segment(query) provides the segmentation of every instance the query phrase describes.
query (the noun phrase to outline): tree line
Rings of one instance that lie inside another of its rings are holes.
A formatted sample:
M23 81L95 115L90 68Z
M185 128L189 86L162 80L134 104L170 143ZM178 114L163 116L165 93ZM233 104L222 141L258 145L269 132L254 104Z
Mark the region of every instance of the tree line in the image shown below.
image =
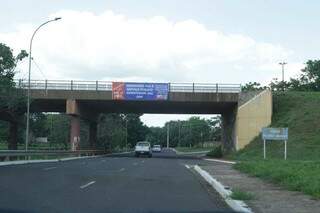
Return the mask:
M289 80L287 81L282 81L274 80L270 82L268 86L263 86L258 82L250 82L242 86L242 91L246 91L261 90L269 88L273 91L320 91L320 60L308 60L305 64L305 66L301 71L300 75Z

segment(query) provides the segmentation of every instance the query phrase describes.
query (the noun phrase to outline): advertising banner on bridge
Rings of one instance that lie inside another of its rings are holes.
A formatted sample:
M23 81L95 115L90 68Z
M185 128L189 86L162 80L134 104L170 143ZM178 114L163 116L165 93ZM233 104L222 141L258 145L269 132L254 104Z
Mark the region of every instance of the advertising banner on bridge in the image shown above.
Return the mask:
M117 82L113 82L112 85L112 95L113 99L118 100L167 100L168 98L169 86L167 83L137 83Z

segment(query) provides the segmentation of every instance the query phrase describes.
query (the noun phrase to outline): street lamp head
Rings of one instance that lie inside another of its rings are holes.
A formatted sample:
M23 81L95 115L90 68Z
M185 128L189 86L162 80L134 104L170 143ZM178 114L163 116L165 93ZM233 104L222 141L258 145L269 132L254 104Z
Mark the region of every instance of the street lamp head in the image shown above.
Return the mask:
M61 17L57 17L53 20L56 21L61 19Z

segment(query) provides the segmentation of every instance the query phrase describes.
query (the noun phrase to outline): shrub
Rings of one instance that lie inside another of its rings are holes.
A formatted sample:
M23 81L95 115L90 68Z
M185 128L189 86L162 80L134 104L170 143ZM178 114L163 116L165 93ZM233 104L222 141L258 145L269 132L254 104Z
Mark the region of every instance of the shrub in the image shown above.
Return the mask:
M208 152L206 156L214 158L222 158L223 156L222 147L221 145L216 147L212 150L213 151Z

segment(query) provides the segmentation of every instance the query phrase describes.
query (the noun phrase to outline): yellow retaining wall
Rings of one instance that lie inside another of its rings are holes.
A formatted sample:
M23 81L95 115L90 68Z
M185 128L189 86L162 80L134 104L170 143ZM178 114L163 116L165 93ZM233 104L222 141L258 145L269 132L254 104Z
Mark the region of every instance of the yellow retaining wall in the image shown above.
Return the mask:
M248 144L257 136L261 133L261 128L269 126L271 124L272 112L272 94L270 90L265 90L256 96L244 104L238 107L236 119L236 150L239 150L243 148Z

